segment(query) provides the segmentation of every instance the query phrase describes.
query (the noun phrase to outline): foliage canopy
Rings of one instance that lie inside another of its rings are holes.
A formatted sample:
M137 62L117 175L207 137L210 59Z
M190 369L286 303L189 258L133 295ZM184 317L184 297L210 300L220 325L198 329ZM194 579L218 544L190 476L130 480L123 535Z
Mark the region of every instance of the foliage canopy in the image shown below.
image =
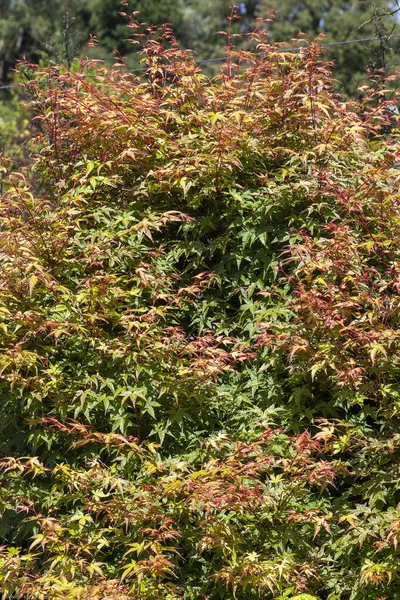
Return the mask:
M379 68L391 73L398 68L399 64L397 56L399 47L398 28L400 9L400 3L383 0L350 0L299 0L295 2L288 0L281 0L278 4L272 0L261 0L259 12L263 16L273 9L279 9L275 23L270 26L271 38L275 41L289 40L302 30L310 39L321 33L324 35L323 42L328 44L356 39L367 40L363 43L340 45L326 48L326 58L335 61L335 76L339 80L341 93L352 95L365 80L367 69L374 71ZM370 39L377 38L375 42Z
M149 38L135 22L130 24L148 71L139 79L120 62L110 69L95 61L82 61L71 68L22 66L30 75L29 90L39 132L32 149L36 160L31 170L11 172L4 166L4 189L0 204L0 242L1 512L0 586L4 596L37 599L183 599L370 600L400 596L399 564L396 553L400 537L399 480L399 350L400 222L397 161L399 153L392 98L377 86L360 90L360 104L341 101L332 90L330 68L314 43L290 55L268 42L262 32L252 35L258 51L236 50L228 33L228 57L222 72L210 82L200 71L190 53L180 50L167 27Z
M25 56L28 60L47 64L70 63L73 58L81 55L92 34L100 41L100 45L91 49L90 57L112 62L115 49L127 57L130 68L136 68L135 54L126 38L126 20L120 13L125 10L140 11L140 20L159 26L166 22L171 23L177 38L183 47L194 49L200 59L213 59L223 56L223 38L215 32L226 29L226 20L234 5L241 17L235 31L244 34L244 45L248 44L247 35L257 26L257 18L265 18L277 12L275 22L267 25L272 42L288 42L302 31L310 40L323 33L325 43L379 37L377 41L331 47L327 49L327 58L335 61L334 73L341 85L341 91L351 96L364 79L366 69L384 68L391 73L398 65L397 52L399 48L398 31L400 4L386 0L298 0L294 2L290 0L246 0L238 3L227 0L204 0L200 3L193 0L101 0L0 0L0 81L6 81L11 78L16 61ZM215 65L211 62L207 66L208 75Z

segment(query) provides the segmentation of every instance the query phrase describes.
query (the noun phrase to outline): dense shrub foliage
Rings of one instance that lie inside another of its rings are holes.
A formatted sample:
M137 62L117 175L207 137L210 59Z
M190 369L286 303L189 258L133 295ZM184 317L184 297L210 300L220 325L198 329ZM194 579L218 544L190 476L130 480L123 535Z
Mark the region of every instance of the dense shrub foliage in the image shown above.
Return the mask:
M396 554L400 535L399 457L400 233L398 150L392 99L375 85L360 91L360 102L344 103L331 92L330 66L320 60L317 44L285 55L254 33L254 51L235 51L229 42L225 69L211 82L202 75L190 54L180 51L167 28L156 37L133 29L149 71L140 80L119 64L110 70L95 62L82 62L72 68L33 68L28 88L36 116L35 164L30 171L11 172L4 166L4 189L0 206L1 473L0 586L5 598L54 599L199 599L374 600L400 597L399 564Z

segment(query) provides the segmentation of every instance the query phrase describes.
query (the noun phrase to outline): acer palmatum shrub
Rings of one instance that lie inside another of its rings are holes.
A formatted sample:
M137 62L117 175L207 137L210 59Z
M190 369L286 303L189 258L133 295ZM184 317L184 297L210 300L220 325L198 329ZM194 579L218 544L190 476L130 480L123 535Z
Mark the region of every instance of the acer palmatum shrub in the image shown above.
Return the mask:
M270 45L263 33L253 33L251 50L235 50L228 35L227 64L211 82L201 72L191 54L178 49L168 28L147 35L132 21L133 40L139 42L147 70L143 75L129 73L121 61L110 69L97 62L81 60L71 68L23 65L38 135L33 144L33 167L23 172L9 172L6 163L0 208L1 464L0 587L4 598L55 599L201 599L374 600L400 597L398 546L400 537L399 456L400 363L399 352L400 221L397 160L399 152L393 112L394 98L376 82L361 90L358 102L343 103L331 90L330 65L321 61L319 45L294 42L297 52L283 53L281 45Z

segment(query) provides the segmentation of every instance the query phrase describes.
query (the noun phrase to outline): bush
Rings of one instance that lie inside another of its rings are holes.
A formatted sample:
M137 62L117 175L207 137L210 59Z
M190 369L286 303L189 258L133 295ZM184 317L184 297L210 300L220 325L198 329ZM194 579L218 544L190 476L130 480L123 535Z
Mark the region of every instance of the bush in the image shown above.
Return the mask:
M3 596L38 599L201 599L250 598L365 600L400 596L397 545L400 537L399 478L399 237L398 148L392 113L393 99L376 85L360 91L361 102L343 103L331 90L330 65L321 61L316 43L287 54L255 32L252 51L236 51L228 35L227 65L211 82L202 75L190 53L179 50L168 28L146 37L134 22L130 23L148 69L142 78L128 72L120 62L112 69L84 60L70 69L22 66L32 74L28 88L40 133L34 143L36 161L29 171L4 173L6 188L0 203L2 271L0 277L2 507L0 577Z

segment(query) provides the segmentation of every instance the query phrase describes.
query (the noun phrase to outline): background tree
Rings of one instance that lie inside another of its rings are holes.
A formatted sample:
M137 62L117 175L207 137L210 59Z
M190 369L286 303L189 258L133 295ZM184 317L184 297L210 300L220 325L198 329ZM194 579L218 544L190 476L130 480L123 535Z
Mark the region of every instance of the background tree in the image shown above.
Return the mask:
M119 0L86 0L82 1L72 0L1 0L0 11L0 59L1 77L4 82L9 78L11 68L15 66L16 60L25 55L27 60L36 61L40 60L58 62L62 60L69 61L83 51L91 35L95 36L103 43L95 55L112 62L114 49L124 54L133 50L126 41L127 36L126 19L119 14L124 8ZM182 34L184 7L183 0L168 0L164 2L132 0L128 3L130 11L140 10L142 20L156 26L166 22L172 22L178 37Z

